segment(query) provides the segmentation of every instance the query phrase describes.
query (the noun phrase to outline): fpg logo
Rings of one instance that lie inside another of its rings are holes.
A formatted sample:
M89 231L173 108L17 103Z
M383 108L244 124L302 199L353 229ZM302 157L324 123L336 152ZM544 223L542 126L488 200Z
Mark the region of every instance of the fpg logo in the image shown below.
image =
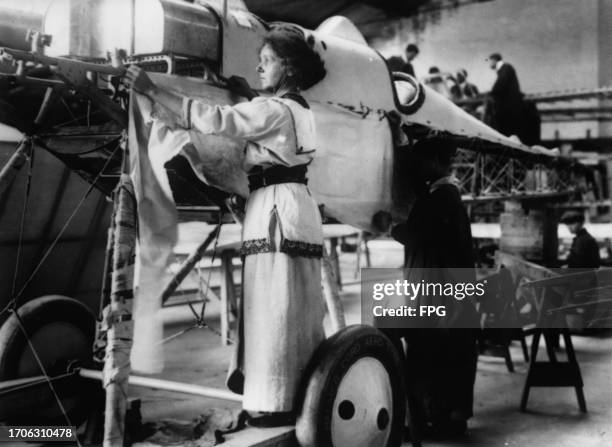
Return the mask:
M446 314L446 307L444 306L420 306L419 309L419 316L428 316L426 317L433 316L444 317Z

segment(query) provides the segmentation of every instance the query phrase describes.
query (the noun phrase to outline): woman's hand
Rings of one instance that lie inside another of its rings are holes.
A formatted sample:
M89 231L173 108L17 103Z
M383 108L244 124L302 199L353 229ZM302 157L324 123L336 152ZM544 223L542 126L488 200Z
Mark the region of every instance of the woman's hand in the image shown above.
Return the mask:
M131 65L127 70L125 76L127 80L127 85L136 91L145 95L150 96L154 93L156 89L155 85L148 75L144 70L137 66Z
M172 122L175 127L178 119L182 118L183 95L182 96L163 86L158 87L153 82L147 73L139 67L135 66L130 66L126 72L125 77L127 86L140 93L146 96L150 99L154 106L154 112L157 112L159 108L155 106L158 105L168 110L164 110L164 114L167 115L165 112L172 114L172 119L168 120L162 117L164 122Z

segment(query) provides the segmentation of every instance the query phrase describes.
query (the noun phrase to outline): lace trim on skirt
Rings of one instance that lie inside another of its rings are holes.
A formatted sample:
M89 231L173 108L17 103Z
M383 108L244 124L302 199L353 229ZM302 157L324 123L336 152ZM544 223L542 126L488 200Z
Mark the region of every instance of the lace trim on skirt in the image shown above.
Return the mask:
M321 258L323 254L323 248L322 244L315 244L284 239L281 242L279 251L287 254L291 256L296 256L310 258ZM273 252L272 246L269 240L265 238L260 239L254 239L243 241L240 252L241 257L254 254Z

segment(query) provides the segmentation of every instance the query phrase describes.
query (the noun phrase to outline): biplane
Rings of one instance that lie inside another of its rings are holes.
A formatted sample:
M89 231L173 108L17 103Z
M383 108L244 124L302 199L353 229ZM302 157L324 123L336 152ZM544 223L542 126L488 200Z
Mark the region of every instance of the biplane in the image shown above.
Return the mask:
M121 225L114 224L105 243L109 213L106 197L115 200L115 222L123 222L117 213L122 203L134 213L139 211L125 194L129 139L129 93L120 82L126 66L136 64L155 74L156 81L183 93L226 105L245 100L240 85L257 89L256 67L258 49L270 25L251 13L177 0L160 0L125 2L96 1L79 8L78 2L54 0L44 14L27 14L0 8L0 122L18 129L24 135L14 150L6 151L0 179L3 278L0 341L0 420L38 419L42 422L59 419L53 397L46 389L50 380L62 398L65 414L78 422L91 389L91 378L101 379L101 374L92 367L91 352L98 310L119 300L112 281L121 263L116 259L124 241L135 244L134 224L129 235L115 233ZM311 32L328 73L323 82L303 93L315 112L319 137L319 156L309 169L310 186L326 217L374 233L380 232L376 217L384 214L397 221L407 218L413 196L404 191L406 155L414 141L436 135L450 139L465 150L522 165L515 182L502 191L484 188L473 193L498 199L511 196L538 197L572 193L572 181L538 184L539 171L573 165L553 150L528 146L496 132L414 78L389 71L382 56L370 47L354 25L343 17L332 17ZM320 360L323 368L314 373L304 400L309 412L299 420L297 430L304 445L370 446L399 445L405 410L397 354L387 339L371 327L347 327L325 342ZM245 195L246 178L220 170L235 142L216 140L204 155L188 145L157 161L178 210L199 211L199 219L219 224L230 219L225 203L230 194ZM361 405L380 405L377 415L355 412L356 418L340 418L334 409L364 373L374 378L372 392L363 394ZM38 228L23 230L27 199ZM92 284L101 284L102 298L90 289L86 306L78 294ZM201 394L239 401L227 391L200 389ZM76 214L64 209L65 203L74 203L82 212L76 224L68 225ZM25 256L33 267L20 276L15 273L14 260L23 265ZM61 215L50 218L43 208L61 209L67 223L60 227ZM58 258L51 252L53 248L62 248ZM37 186L37 175L44 178L43 186ZM43 235L24 237L24 231ZM328 388L332 375L337 387ZM36 351L45 353L37 363ZM350 365L338 366L341 357ZM70 175L75 172L84 182Z

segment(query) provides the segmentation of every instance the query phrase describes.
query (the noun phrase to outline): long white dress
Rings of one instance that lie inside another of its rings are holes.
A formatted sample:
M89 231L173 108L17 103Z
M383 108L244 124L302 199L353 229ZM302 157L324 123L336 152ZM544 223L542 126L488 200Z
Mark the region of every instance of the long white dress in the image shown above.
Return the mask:
M321 262L323 238L321 218L317 205L306 185L298 183L284 183L263 187L252 192L248 199L242 234L242 253L244 257L243 296L243 344L238 347L238 375L230 374L230 388L238 392L243 387L243 408L250 411L281 412L292 410L299 382L314 351L324 338L323 322L324 307L321 295ZM213 106L188 99L183 102L183 118L189 127L193 127L203 133L217 134L246 140L244 169L249 173L254 167L291 166L307 165L312 160L315 150L315 127L312 112L293 98L259 98L233 106ZM234 380L244 374L244 382Z

